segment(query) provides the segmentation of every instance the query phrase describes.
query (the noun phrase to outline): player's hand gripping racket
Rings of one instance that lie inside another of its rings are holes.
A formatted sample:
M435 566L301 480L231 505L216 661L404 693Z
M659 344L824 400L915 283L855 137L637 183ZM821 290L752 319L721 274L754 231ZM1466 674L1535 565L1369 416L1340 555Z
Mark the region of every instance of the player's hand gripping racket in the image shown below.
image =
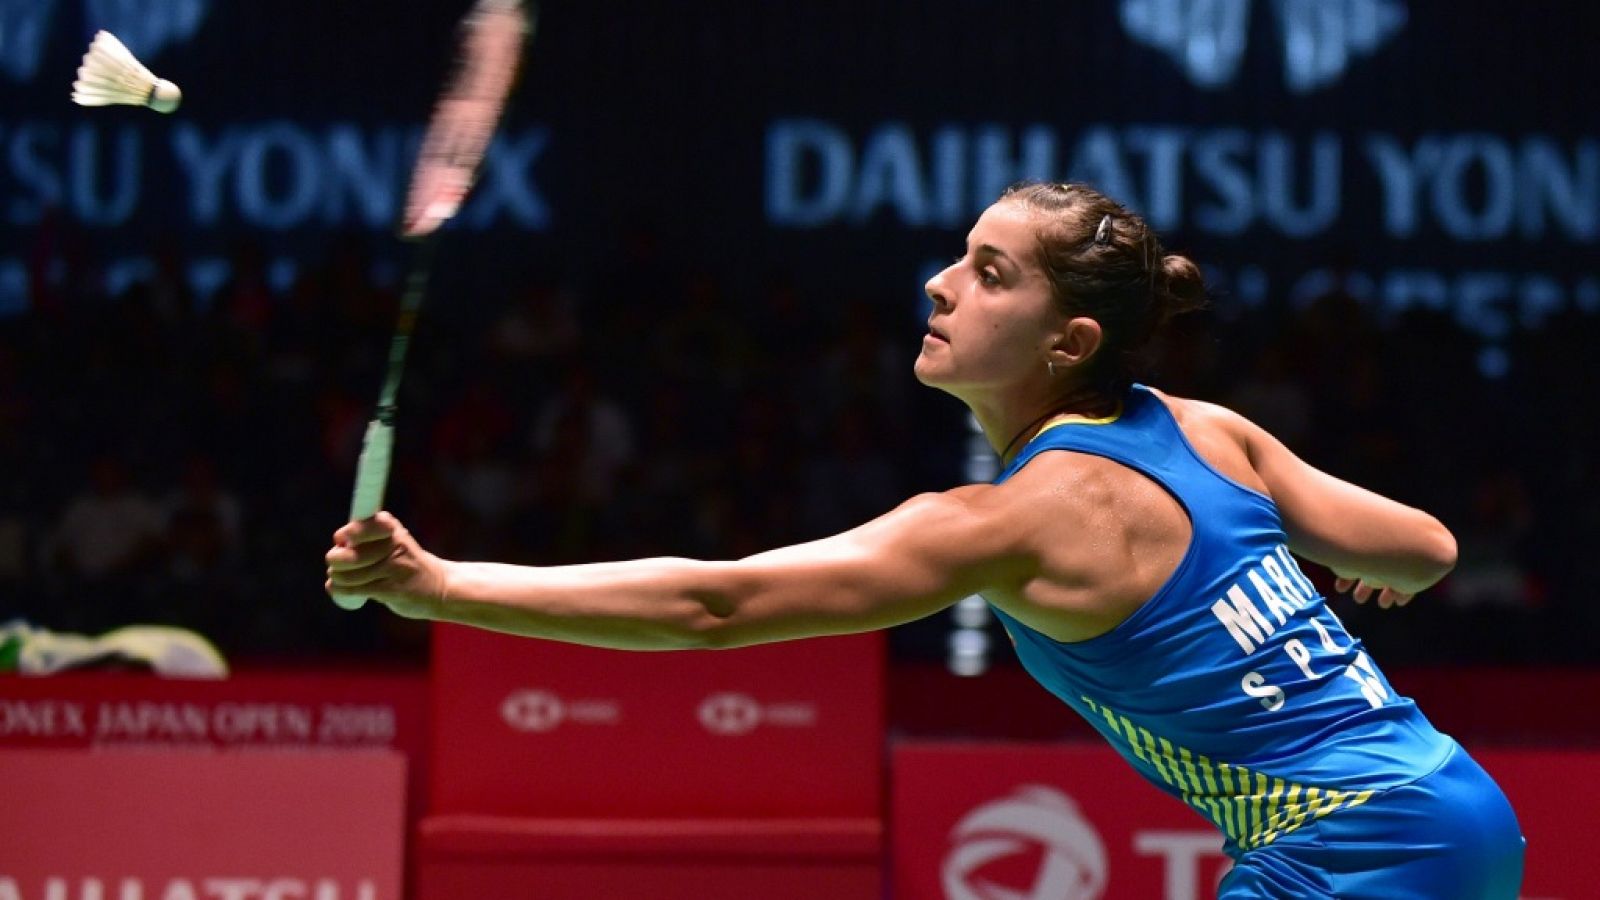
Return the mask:
M426 288L433 249L433 235L458 211L467 196L504 109L535 19L533 5L519 0L477 0L461 23L457 58L429 122L412 175L400 232L403 237L420 242L404 289L385 376L375 413L367 426L358 463L350 513L351 520L367 519L381 509L392 457L397 396L409 343ZM337 594L332 598L342 609L353 610L365 604L365 595Z

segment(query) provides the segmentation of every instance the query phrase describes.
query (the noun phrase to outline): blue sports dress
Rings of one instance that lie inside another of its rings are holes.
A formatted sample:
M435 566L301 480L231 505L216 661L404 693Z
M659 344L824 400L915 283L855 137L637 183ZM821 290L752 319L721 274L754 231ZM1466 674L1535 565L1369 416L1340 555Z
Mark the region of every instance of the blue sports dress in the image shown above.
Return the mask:
M1185 509L1194 531L1187 552L1166 584L1122 623L1103 635L1079 642L1058 642L996 609L1025 667L1036 680L1087 719L1136 770L1219 827L1234 867L1219 889L1222 898L1515 898L1521 881L1524 841L1510 806L1500 789L1454 740L1436 731L1411 700L1396 693L1360 643L1349 634L1290 554L1281 518L1272 500L1221 475L1194 450L1160 397L1136 384L1110 420L1054 422L1033 438L995 480L1000 484L1041 452L1064 450L1101 456L1137 471L1164 487Z

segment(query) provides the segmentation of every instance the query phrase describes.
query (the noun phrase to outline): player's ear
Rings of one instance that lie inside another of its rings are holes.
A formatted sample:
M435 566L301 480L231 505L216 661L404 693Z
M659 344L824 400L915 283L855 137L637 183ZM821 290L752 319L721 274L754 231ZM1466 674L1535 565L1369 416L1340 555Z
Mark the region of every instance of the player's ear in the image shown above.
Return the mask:
M1051 335L1051 345L1048 351L1048 359L1057 371L1083 365L1092 358L1103 342L1103 332L1099 323L1090 317L1074 316L1063 323L1060 329Z

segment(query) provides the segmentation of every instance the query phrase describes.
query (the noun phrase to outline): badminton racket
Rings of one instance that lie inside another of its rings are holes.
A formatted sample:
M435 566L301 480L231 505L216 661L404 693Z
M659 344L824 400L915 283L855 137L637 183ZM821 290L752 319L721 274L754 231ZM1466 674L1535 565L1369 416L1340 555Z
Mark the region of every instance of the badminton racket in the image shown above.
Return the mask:
M374 415L367 425L358 462L350 512L351 520L370 519L382 506L392 459L398 392L410 343L431 270L436 233L464 204L506 105L536 15L532 5L518 0L478 0L460 23L458 53L427 126L408 189L400 231L401 237L418 242L403 292L390 347L386 373ZM347 610L359 609L368 598L359 594L335 594L334 603Z

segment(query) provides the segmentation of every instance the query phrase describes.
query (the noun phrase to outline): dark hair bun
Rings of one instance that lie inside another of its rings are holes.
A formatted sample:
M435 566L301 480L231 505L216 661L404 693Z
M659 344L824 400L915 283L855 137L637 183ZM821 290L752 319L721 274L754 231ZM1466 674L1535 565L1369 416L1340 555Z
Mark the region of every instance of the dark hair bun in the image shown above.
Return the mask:
M1206 286L1200 269L1192 260L1180 254L1166 254L1162 260L1161 267L1160 287L1156 295L1160 306L1158 318L1163 322L1175 316L1201 308L1205 305L1207 296Z

